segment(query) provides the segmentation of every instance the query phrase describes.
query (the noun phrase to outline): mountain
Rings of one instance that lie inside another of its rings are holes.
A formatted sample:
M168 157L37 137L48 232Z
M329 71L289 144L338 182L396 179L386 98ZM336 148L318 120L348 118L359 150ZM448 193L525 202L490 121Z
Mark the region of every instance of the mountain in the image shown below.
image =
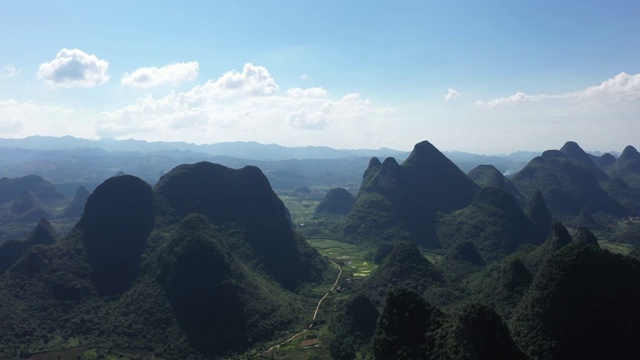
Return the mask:
M246 240L262 266L279 282L288 289L293 289L314 276L312 269L317 254L305 241L295 234L283 203L273 191L266 177L257 167L249 166L239 169L231 169L221 165L204 162L178 166L163 176L154 189L155 193L167 206L161 210L161 214L180 218L195 212L206 216L214 225L239 227L244 232Z
M636 189L640 189L640 153L632 146L626 146L619 158L613 164L609 165L608 170L611 175L619 178L625 182L628 185Z
M200 153L211 155L221 155L239 158L258 160L312 159L328 159L344 157L365 156L392 156L402 152L393 149L383 148L376 150L359 149L353 150L342 150L321 146L289 147L273 144L261 144L257 142L228 142L200 145L184 142L150 142L132 139L124 140L103 139L99 140L92 140L77 138L70 136L59 137L39 136L33 136L22 139L0 139L0 148L19 148L33 150L63 150L89 148L107 151L126 152L154 153L176 151Z
M26 240L9 240L0 244L0 274L4 273L9 268L32 247L38 245L49 245L55 243L57 236L49 221L43 218L38 223Z
M129 288L133 280L137 277L141 262L141 256L144 251L147 239L154 227L154 196L151 186L140 179L130 175L123 175L110 178L96 188L87 200L84 213L75 228L82 233L82 240L89 264L92 268L92 277L99 291L104 295L114 295L123 292Z
M377 321L379 317L379 311L369 298L361 294L358 294L347 301L339 310L337 314L331 321L330 327L333 335L330 347L330 352L333 359L343 360L350 360L356 358L356 353L365 351L369 347L375 331Z
M529 289L533 279L533 275L520 258L519 256L510 256L500 261L489 266L482 271L475 274L469 279L471 292L476 300L492 307L503 319L509 320L515 308Z
M377 326L373 342L374 359L428 359L437 344L433 332L440 328L445 320L445 315L438 309L427 302L416 292L403 288L396 288L387 294L384 307Z
M531 197L525 208L525 212L527 216L534 224L538 232L544 237L548 236L553 219L540 190L536 190Z
M534 158L520 171L513 176L512 181L524 196L530 198L536 190L540 190L549 209L554 219L557 219L572 225L579 225L586 218L592 217L601 224L626 215L629 211L604 191L599 182L591 166L585 165L583 161L568 157L564 152L553 150L547 150L539 157Z
M498 187L508 191L513 195L519 205L523 207L526 202L522 195L508 178L506 178L494 165L479 165L466 174L477 184L482 187Z
M334 188L329 190L323 199L316 208L315 215L322 214L345 215L349 213L355 200L353 195L345 189L341 188Z
M507 326L493 310L485 305L472 303L463 305L453 314L445 314L415 293L406 289L398 288L389 292L376 331L373 342L374 359L412 359L461 360L465 359L488 360L518 360L527 358L513 341Z
M559 151L569 158L576 161L589 168L594 174L599 181L605 181L609 179L609 176L593 161L591 156L584 151L577 143L572 141L567 141Z
M79 217L83 214L87 200L90 194L84 186L79 186L76 191L72 199L71 203L67 206L63 212L64 216L69 217Z
M395 287L401 286L412 290L422 294L432 287L444 283L445 279L441 273L429 260L425 258L417 247L415 243L406 241L400 241L395 244L393 249L389 255L385 257L380 266L368 277L361 283L361 287L374 303L381 303L386 293Z
M157 357L172 359L196 359L232 357L272 340L306 320L306 306L316 306L296 292L299 287L313 287L316 281L323 280L328 267L325 260L292 230L284 206L274 193L262 172L256 168L231 169L211 163L200 163L178 167L168 172L154 188L139 178L129 175L115 176L99 185L89 196L81 219L69 234L55 242L40 240L26 251L0 278L0 344L0 358L28 357L35 352L66 347L109 349L126 349L133 356L148 356L151 348Z
M64 199L64 195L58 191L54 185L41 177L36 175L30 175L17 178L8 178L4 177L0 179L0 204L13 200L21 196L24 192L29 191L40 201L45 202L52 200Z
M518 205L512 194L502 188L494 187L486 187L481 189L472 203L463 209L441 217L438 222L438 237L445 248L450 247L461 241L472 241L477 249L484 259L493 260L504 256L512 252L521 244L540 244L545 238L535 230L535 226L527 217Z
M603 184L603 187L609 195L629 210L630 215L635 216L640 215L640 188L634 188L629 186L618 177L614 177Z
M382 163L376 158L372 159L363 176L363 181L354 205L348 217L344 230L345 239L360 243L364 242L373 243L402 240L411 240L422 246L436 247L440 245L435 232L436 212L449 212L465 207L472 201L480 188L429 142L424 141L416 145L408 158L400 165L392 158L388 158Z
M535 277L529 290L515 311L511 321L512 333L517 342L532 359L627 359L637 356L638 347L636 329L640 316L640 263L629 258L614 254L583 242L574 241L555 252L547 259Z

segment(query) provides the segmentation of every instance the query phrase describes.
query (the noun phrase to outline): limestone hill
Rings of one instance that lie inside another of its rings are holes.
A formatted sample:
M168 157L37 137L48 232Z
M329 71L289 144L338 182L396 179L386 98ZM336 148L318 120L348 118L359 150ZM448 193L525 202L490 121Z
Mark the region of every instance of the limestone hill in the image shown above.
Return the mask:
M535 277L530 289L517 308L511 320L512 333L517 342L532 359L626 359L636 357L638 346L635 328L640 318L640 263L620 255L615 255L587 243L574 241L553 253L543 265Z
M353 195L345 189L341 188L334 188L329 190L323 199L318 205L315 211L316 215L322 214L345 215L349 213L355 200Z
M165 175L155 189L140 179L129 175L116 176L105 181L87 199L84 214L71 233L54 243L46 239L46 222L34 231L39 245L31 246L0 278L0 358L28 357L30 353L45 350L63 339L72 339L77 345L105 349L128 349L135 354L147 353L152 348L157 357L172 359L200 359L229 357L245 352L258 344L272 340L303 321L302 305L307 302L293 290L322 277L327 267L326 262L291 229L284 206L275 195L260 170L256 168L234 170L210 163L200 163L176 168Z
M511 193L514 197L519 206L523 207L526 202L522 195L508 178L506 178L494 165L479 165L470 171L467 175L477 184L482 187L499 187Z
M513 195L502 188L490 187L481 189L473 202L465 208L445 216L440 219L438 226L438 236L444 248L450 247L459 242L466 241L472 241L484 259L493 260L500 258L514 251L519 245L528 243L537 244L544 242L544 237L536 231L535 225L527 217L515 201Z
M632 146L626 146L619 158L612 164L608 168L609 173L613 176L617 177L624 181L628 185L636 189L640 189L640 153Z
M401 286L412 290L422 294L427 291L430 287L437 286L445 281L444 277L438 269L427 259L422 255L415 243L404 241L396 243L392 251L383 261L376 271L364 280L362 284L362 288L374 302L381 304L387 292L396 287Z
M192 213L202 214L212 223L219 226L236 227L242 230L256 260L272 276L286 288L294 289L299 285L317 275L313 270L317 264L318 255L305 241L295 234L287 215L286 207L272 190L266 177L257 167L248 166L238 170L206 162L202 162L190 165L181 165L164 175L155 187L155 192L161 205L161 215L180 218Z
M71 217L79 217L83 214L86 202L90 194L84 186L79 186L75 193L71 203L67 206L63 212L64 216Z
M373 158L364 174L361 187L344 229L344 238L356 242L369 242L374 243L387 241L410 240L427 247L438 247L439 243L435 232L436 216L437 212L449 212L465 207L472 201L480 188L429 142L424 141L416 145L407 159L400 165L392 158L387 158L383 163Z
M569 157L560 151L548 150L528 163L523 169L514 175L512 179L517 188L527 197L531 198L536 190L540 190L549 209L554 219L557 219L572 225L578 225L586 218L592 217L601 225L613 219L626 215L629 211L603 190L599 183L596 175L590 166L586 165L581 161Z

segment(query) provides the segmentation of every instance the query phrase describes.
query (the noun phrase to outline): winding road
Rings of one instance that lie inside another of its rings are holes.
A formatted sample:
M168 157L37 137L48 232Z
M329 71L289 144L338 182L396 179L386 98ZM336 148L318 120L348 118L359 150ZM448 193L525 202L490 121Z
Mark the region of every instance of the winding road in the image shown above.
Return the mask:
M301 331L295 334L286 340L280 343L273 346L267 350L261 353L255 355L251 357L261 356L268 353L273 350L278 349L283 345L291 341L297 337L303 334L312 328L316 319L318 313L323 301L328 297L338 284L343 271L340 265L331 260L328 260L339 269L338 275L332 287L318 302L312 318L312 321L308 327Z

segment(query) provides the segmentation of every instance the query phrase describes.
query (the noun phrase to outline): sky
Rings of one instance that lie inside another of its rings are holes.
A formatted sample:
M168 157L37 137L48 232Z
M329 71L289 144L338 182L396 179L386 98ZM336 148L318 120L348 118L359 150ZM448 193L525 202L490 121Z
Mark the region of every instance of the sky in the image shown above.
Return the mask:
M441 150L490 154L557 149L571 139L589 151L621 151L628 144L640 149L640 1L545 0L473 1L278 1L111 1L107 2L0 0L0 138L20 138L37 135L192 142L197 144L236 141L253 141L291 146L326 146L345 149L386 147L409 151L417 141L428 140Z

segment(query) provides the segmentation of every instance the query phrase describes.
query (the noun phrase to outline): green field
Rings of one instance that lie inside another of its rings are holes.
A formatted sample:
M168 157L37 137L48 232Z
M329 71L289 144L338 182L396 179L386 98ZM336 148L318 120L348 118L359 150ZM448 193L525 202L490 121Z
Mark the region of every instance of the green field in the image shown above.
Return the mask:
M308 239L307 242L319 251L322 255L327 257L340 265L346 276L361 277L367 277L378 266L365 259L371 253L371 249L362 249L355 245L327 239Z

